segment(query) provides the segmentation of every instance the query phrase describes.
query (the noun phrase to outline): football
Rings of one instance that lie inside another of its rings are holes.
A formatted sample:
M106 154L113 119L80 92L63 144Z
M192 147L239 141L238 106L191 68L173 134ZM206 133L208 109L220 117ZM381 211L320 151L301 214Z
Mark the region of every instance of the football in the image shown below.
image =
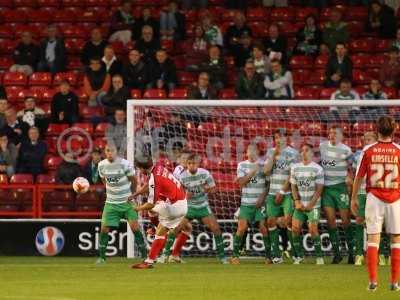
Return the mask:
M81 194L85 193L89 190L90 186L90 184L88 180L86 178L82 177L77 177L73 182L73 184L72 185L75 192Z

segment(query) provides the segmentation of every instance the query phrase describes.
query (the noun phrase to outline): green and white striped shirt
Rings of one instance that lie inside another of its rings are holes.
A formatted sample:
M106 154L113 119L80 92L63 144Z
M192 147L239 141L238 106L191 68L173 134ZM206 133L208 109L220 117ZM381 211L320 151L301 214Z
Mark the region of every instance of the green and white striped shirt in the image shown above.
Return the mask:
M277 157L272 169L272 172L270 176L270 182L269 195L275 195L282 189L284 185L289 179L291 166L299 161L299 154L297 150L289 146L282 150L279 156ZM267 151L267 160L272 159L273 154L276 148L273 148ZM290 194L291 192L289 191L285 194Z
M306 206L312 199L316 191L317 185L324 185L324 173L323 169L318 163L312 162L306 165L302 162L294 164L291 168L290 183L297 186L298 191L300 198L301 203ZM320 199L316 202L315 208L320 207Z
M238 163L237 172L237 178L243 177L247 175L254 169L257 164L259 165L259 172L248 182L246 186L241 189L241 204L247 206L254 206L256 203L260 195L265 191L266 187L266 177L263 171L263 161L259 160L259 161L253 163L248 160Z
M325 186L329 186L338 184L345 183L348 172L348 168L352 163L352 152L350 148L342 143L340 143L334 146L328 141L320 143L321 166L323 167L325 174Z
M358 150L354 153L353 158L353 162L352 166L354 170L356 170L359 163L360 163L361 153L362 155L362 150ZM361 195L366 195L366 179L364 178L360 187L358 194Z
M192 197L188 201L188 206L192 208L200 208L208 206L208 198L205 192L203 187L205 184L211 187L215 187L215 182L210 172L202 168L198 168L196 174L192 174L187 170L180 174L179 178L178 178L186 190L192 193Z
M117 158L112 162L106 159L102 160L98 165L98 171L101 178L105 180L106 190L106 203L110 203L114 204L126 202L128 197L132 195L131 186L131 182L128 177L134 176L135 174L134 168L130 162L121 158Z

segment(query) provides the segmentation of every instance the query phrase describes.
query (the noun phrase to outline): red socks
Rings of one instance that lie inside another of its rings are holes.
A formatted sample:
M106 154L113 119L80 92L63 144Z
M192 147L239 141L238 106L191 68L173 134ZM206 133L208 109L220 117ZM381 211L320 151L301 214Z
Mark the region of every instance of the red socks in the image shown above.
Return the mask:
M400 243L395 243L391 245L391 283L395 284L399 282L398 281L400 276Z
M146 262L153 263L154 261L158 256L164 247L166 242L166 237L164 236L155 236L155 240L153 242L147 259Z
M379 244L373 243L368 243L367 252L366 254L367 258L367 265L369 276L369 282L372 283L377 283L378 260L378 256Z
M175 245L173 249L172 254L174 256L180 256L181 251L186 242L189 237L188 233L182 232L180 233L179 233L176 239Z

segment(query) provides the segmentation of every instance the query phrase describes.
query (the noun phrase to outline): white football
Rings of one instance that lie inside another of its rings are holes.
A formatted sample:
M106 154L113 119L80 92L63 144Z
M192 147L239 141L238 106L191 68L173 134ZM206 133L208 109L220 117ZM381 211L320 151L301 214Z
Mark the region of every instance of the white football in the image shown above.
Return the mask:
M72 186L75 192L81 194L85 193L89 190L90 186L90 184L88 180L86 178L82 177L77 177L73 182Z

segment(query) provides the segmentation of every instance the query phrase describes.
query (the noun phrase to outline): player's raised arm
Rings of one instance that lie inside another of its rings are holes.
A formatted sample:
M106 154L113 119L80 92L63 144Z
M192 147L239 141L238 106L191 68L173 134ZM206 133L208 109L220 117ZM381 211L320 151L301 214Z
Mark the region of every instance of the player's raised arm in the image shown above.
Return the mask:
M293 172L291 172L290 181L290 185L293 199L295 207L295 209L300 210L302 209L302 205L300 199L299 190L298 192L297 182Z
M253 169L250 172L246 173L246 169L245 171L239 163L237 171L237 178L236 180L240 187L241 188L245 187L258 172L260 168L259 167L258 165L255 165Z

